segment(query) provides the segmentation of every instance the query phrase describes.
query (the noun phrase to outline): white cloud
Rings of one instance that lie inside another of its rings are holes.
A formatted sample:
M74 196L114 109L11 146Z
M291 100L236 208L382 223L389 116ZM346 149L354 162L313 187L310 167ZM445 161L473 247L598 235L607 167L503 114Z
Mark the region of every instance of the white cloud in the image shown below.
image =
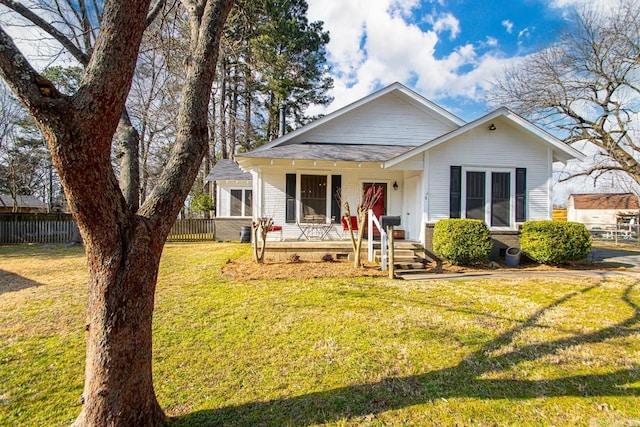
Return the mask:
M498 38L497 40L496 38L489 36L487 36L487 38L485 42L483 44L484 46L494 48L498 46L499 44Z
M591 9L598 12L613 13L618 10L620 0L548 0L549 7L559 9L566 15L568 13L572 10L585 8L587 9Z
M449 31L450 33L450 39L455 39L460 32L460 27L459 20L449 13L445 13L437 16L432 16L428 17L427 22L431 23L434 31L438 34Z
M513 22L507 19L506 19L501 22L501 23L504 28L505 28L507 33L511 34L513 30L514 24Z
M518 33L518 39L527 39L531 37L531 32L532 30L528 27L526 28L525 28Z
M430 28L423 29L407 17L419 2L394 0L355 0L347 2L340 0L309 0L309 20L324 20L326 30L330 32L331 40L328 46L329 60L333 65L334 87L332 94L335 100L328 110L334 110L369 94L377 88L398 81L411 86L421 94L437 102L437 98L456 97L478 98L478 91L487 87L508 60L494 57L489 54L478 56L477 47L497 47L498 41L491 37L477 46L468 43L460 45L447 55L436 55L436 47L442 34L448 32L452 38L460 33L459 20L448 12L431 17ZM327 111L310 111L315 114Z

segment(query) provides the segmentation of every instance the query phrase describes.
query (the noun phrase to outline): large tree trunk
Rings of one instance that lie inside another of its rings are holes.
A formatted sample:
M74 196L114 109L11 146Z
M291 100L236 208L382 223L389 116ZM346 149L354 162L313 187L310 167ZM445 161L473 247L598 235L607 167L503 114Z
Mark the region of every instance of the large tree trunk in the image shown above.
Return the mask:
M105 3L100 35L77 93L69 97L59 93L52 84L38 74L18 50L13 41L0 26L0 73L34 116L48 144L72 213L85 243L89 269L85 382L82 411L75 422L75 426L153 426L165 424L165 417L156 400L152 380L152 318L156 282L161 252L167 236L194 181L207 147L207 107L215 70L221 32L234 0L183 0L189 14L191 29L190 51L178 120L177 138L158 184L136 214L131 211L120 189L111 164L111 146L132 80L146 15L149 9L149 0L113 0Z
M156 399L153 386L152 367L152 317L156 282L159 262L162 250L162 242L154 241L144 218L133 216L130 224L122 228L123 241L109 254L100 253L92 246L86 247L90 274L88 304L86 364L82 411L74 425L79 426L91 425L154 426L165 424L165 416Z

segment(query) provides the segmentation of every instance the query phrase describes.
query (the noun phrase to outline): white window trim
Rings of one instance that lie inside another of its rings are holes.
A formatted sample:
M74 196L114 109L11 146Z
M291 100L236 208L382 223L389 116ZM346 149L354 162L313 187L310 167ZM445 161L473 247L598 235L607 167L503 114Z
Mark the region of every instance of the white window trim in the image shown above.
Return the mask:
M228 210L230 218L241 218L252 217L253 202L254 204L256 200L253 200L255 193L252 188L242 187L229 187L228 191L229 197L229 203ZM231 206L233 198L232 191L242 191L241 208L242 211L240 216L231 216ZM252 191L252 206L249 210L249 212L246 212L246 191Z
M303 221L302 214L301 186L301 176L306 175L325 176L327 184L326 189L326 196L325 217L329 219L331 218L331 203L333 195L331 194L332 182L332 174L330 171L306 170L301 170L296 173L296 217L300 223Z
M485 205L484 220L490 230L514 230L517 228L515 207L516 198L515 177L517 168L493 167L462 166L461 173L461 218L466 218L466 192L467 172L485 172ZM506 172L510 173L510 219L509 217L510 226L506 227L495 227L491 226L491 172Z

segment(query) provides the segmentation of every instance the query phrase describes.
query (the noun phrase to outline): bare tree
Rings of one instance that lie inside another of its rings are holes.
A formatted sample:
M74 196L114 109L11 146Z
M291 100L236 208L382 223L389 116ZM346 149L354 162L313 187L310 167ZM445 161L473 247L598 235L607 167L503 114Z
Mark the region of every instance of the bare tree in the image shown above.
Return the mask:
M349 202L342 200L341 190L335 197L343 204L344 210L343 218L346 222L354 256L354 268L362 268L361 257L361 251L364 232L369 210L373 208L383 194L383 186L372 185L365 191L362 199L358 204L356 210L358 229L354 231L351 221L351 212Z
M74 425L148 426L161 425L167 422L154 394L151 365L152 336L151 331L156 281L162 248L195 178L207 147L207 108L214 75L221 32L233 0L183 0L190 27L189 55L185 60L185 82L178 114L178 130L168 163L158 184L142 206L134 213L127 205L111 164L111 144L123 110L134 72L139 48L150 4L150 0L110 0L105 3L100 28L79 88L70 96L62 94L33 68L4 29L0 27L0 74L34 117L46 139L73 215L84 239L89 271L85 383L82 410Z
M640 101L640 3L636 0L622 0L612 8L612 12L585 7L575 12L570 26L552 46L524 58L515 66L509 68L488 95L489 101L494 104L505 105L543 125L558 132L567 144L585 141L595 147L598 152L593 161L586 169L563 179L581 175L591 175L596 179L605 172L616 171L628 174L636 183L640 183L640 144L638 140Z
M251 227L253 239L253 261L260 264L264 263L264 256L266 249L266 243L267 235L273 224L273 219L270 217L263 217L251 222Z
M88 64L96 41L101 21L103 17L103 7L104 1L70 0L40 1L32 1L25 4L12 0L0 0L0 4L12 10L39 28L59 43L61 47L84 67ZM118 148L117 157L120 163L120 175L119 182L126 200L132 211L136 210L139 205L138 191L139 185L139 133L132 125L128 114L125 109L122 115L118 130L114 138ZM163 7L165 0L156 0L146 19L145 27L151 23Z

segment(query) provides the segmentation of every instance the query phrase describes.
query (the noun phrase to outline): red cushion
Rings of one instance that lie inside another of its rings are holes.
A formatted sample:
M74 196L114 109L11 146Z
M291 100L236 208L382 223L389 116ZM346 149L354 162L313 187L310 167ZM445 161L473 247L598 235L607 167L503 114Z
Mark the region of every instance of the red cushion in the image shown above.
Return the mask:
M358 224L357 217L355 216L350 216L350 218L351 226L353 230L357 230L358 228ZM342 222L343 230L348 230L348 226L344 216L343 218L342 216Z
M275 225L271 225L273 226L270 226L268 231L280 231L282 230L282 226Z

